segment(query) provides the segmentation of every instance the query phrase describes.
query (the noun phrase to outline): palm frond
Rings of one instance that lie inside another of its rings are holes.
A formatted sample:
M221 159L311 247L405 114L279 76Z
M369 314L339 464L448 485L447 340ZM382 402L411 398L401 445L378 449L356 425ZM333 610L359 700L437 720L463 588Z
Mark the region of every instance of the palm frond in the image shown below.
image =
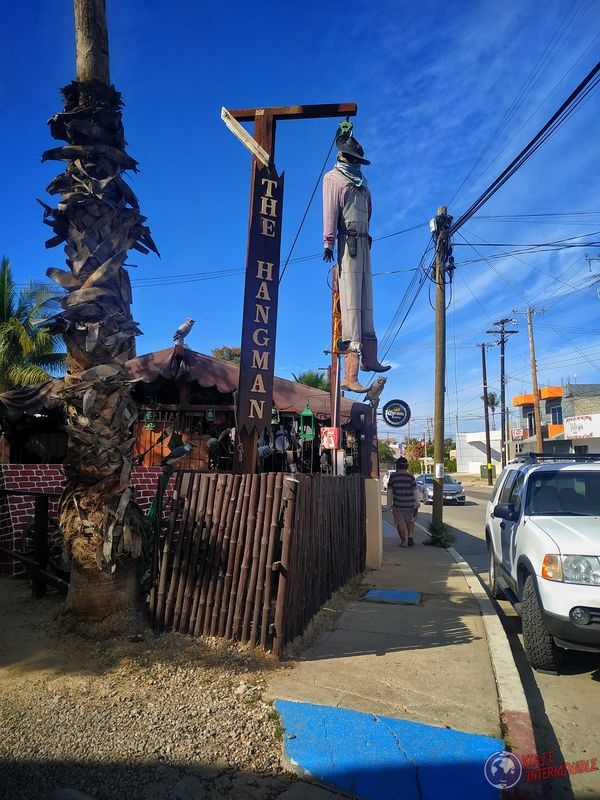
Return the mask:
M50 380L52 377L46 370L34 364L23 362L19 364L13 364L8 370L7 376L10 383L15 387L19 387L30 386Z
M11 263L7 257L3 256L0 262L0 321L5 321L11 318L14 313L14 308L15 286L12 277Z
M309 369L302 372L298 375L291 373L296 383L300 383L315 388L327 391L330 389L330 383L327 379L322 371Z
M66 292L58 286L54 286L44 283L34 282L30 282L26 292L29 299L30 307L30 318L32 322L39 317L42 312L45 317L50 316L56 313L60 310L60 299L65 296Z
M62 345L61 338L38 326L40 317L52 315L60 309L60 298L65 294L61 288L33 281L17 295L9 258L3 257L0 262L0 387L4 390L47 380L54 375L59 375L65 370L66 356L61 352L56 352Z
M4 358L12 357L15 360L19 360L30 353L33 349L33 343L27 332L22 324L16 317L12 317L7 321L0 324L0 352Z
M28 363L32 364L45 370L53 376L56 377L62 375L66 370L66 353L53 353L51 354L44 354L37 356L33 356L28 359Z

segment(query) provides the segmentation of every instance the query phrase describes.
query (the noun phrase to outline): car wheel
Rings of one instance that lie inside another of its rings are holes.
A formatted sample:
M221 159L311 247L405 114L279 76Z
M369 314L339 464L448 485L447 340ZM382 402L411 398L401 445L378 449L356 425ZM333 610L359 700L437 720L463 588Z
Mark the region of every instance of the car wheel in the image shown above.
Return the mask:
M489 566L489 573L488 584L490 593L494 599L499 599L504 596L503 592L498 582L497 567L497 563L495 557L492 543L488 540Z
M524 646L525 652L529 663L534 669L553 672L558 671L564 659L564 650L556 645L552 637L545 626L535 588L533 576L528 576L525 582L522 599L522 607L521 611Z

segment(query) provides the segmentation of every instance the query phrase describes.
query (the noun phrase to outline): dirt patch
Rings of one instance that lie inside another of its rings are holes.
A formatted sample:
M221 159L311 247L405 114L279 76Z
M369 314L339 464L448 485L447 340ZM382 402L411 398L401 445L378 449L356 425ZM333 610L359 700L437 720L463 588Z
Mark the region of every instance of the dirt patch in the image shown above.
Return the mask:
M276 713L263 697L268 675L281 667L276 660L260 651L217 639L197 639L176 634L153 635L149 630L138 636L92 642L67 633L56 621L63 599L51 594L40 600L33 600L28 582L6 578L0 581L0 708L3 735L0 739L0 768L7 791L6 800L38 798L55 788L69 786L100 800L166 798L276 798L295 780L280 767L281 731Z

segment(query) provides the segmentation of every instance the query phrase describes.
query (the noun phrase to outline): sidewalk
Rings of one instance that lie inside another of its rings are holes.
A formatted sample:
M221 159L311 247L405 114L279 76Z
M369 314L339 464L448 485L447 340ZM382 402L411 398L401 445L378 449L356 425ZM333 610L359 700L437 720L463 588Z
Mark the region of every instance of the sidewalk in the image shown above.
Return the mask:
M499 792L486 782L483 765L491 754L503 750L496 686L479 606L471 594L464 573L445 550L423 546L424 534L416 529L414 548L401 548L388 511L384 511L384 560L380 570L367 572L364 579L365 596L349 604L341 616L336 629L321 636L291 669L276 676L268 686L284 728L284 756L296 772L332 789L366 800L468 798L496 798Z

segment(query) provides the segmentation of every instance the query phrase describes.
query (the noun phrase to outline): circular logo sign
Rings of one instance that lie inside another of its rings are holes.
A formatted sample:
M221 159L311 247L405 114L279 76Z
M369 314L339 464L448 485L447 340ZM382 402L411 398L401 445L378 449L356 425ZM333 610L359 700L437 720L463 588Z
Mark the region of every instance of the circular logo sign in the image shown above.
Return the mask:
M517 784L522 774L522 766L520 760L513 753L506 751L499 751L492 754L487 760L484 767L484 775L489 784L498 789L506 789L511 788Z
M408 404L401 400L391 400L385 404L382 410L382 416L384 421L391 427L401 427L407 424L411 416L411 412Z

